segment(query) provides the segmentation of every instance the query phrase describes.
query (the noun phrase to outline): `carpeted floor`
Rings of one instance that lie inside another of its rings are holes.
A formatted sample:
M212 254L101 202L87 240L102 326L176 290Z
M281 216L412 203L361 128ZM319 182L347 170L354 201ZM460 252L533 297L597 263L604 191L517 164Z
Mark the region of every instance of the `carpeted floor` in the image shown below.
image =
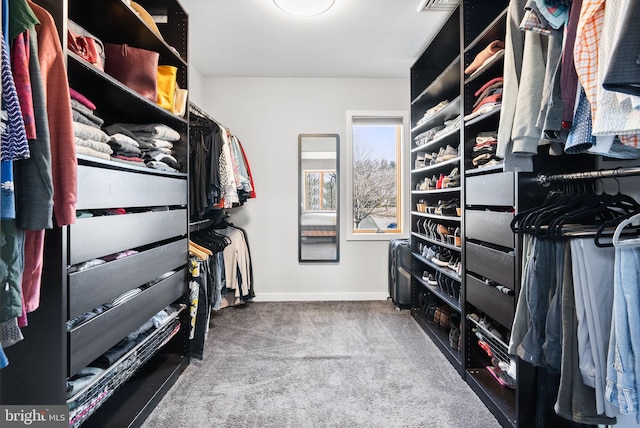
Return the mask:
M275 428L346 427L473 427L492 428L500 425L411 317L408 310L396 312L391 302L291 302L287 303L254 303L242 308L226 308L213 316L203 362L194 360L145 422L143 428L271 427Z

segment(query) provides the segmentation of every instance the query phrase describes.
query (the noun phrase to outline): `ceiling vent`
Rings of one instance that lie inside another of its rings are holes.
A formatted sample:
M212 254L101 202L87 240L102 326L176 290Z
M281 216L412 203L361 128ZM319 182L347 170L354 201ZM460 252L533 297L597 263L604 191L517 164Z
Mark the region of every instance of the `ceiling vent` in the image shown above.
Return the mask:
M418 12L434 10L449 11L454 9L459 5L459 0L420 0L417 10Z

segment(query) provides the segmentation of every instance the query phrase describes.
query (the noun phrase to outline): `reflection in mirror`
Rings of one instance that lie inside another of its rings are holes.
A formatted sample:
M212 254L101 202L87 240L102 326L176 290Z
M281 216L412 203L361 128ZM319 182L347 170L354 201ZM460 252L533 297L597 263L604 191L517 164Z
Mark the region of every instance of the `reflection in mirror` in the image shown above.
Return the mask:
M339 256L339 136L335 134L300 134L298 139L299 151L299 189L298 238L299 262L338 262Z

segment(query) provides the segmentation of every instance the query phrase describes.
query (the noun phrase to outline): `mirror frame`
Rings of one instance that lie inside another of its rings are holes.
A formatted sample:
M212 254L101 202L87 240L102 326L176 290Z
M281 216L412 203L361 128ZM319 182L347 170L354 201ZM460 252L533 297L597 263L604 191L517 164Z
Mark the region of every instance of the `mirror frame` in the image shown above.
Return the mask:
M335 263L339 262L340 256L340 177L340 138L339 134L322 134L299 134L298 137L298 231L297 235L298 243L298 259L299 263ZM335 146L336 162L335 166L336 172L336 196L337 200L336 215L335 258L329 259L315 259L303 258L302 249L302 217L304 210L304 181L302 164L303 142L304 138L331 138L335 139Z

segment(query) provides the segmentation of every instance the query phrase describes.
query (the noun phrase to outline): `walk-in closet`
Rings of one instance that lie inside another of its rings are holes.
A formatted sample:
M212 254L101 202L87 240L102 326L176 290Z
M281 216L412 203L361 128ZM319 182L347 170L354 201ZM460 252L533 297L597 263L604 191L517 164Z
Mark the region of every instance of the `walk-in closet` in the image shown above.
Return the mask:
M0 117L0 426L134 428L183 427L465 427L554 428L639 427L640 320L640 2L629 0L259 0L2 0L2 105Z

